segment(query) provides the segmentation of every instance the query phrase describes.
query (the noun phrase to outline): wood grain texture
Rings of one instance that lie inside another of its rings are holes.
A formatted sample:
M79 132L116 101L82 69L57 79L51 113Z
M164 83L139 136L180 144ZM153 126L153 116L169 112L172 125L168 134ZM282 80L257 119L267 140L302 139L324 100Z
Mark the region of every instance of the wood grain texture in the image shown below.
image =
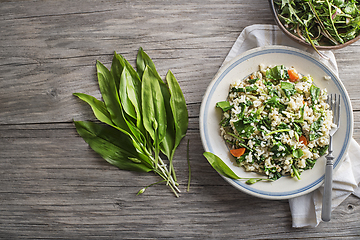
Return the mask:
M295 229L291 227L291 218L288 201L270 201L256 198L240 192L229 185L216 173L202 156L203 150L199 133L199 113L202 96L239 34L246 26L254 24L274 24L267 1L257 0L227 1L220 0L200 1L151 0L139 1L76 1L66 0L18 1L2 1L0 7L0 239L42 238L47 239L285 239L360 239L360 200L352 195L333 212L331 223L321 224L316 228ZM121 171L102 160L77 134L72 120L94 120L89 108L71 93L81 92L100 97L96 80L95 61L99 60L109 67L114 50L123 55L133 64L139 47L143 47L153 60L163 77L170 68L178 80L186 99L190 117L188 134L177 149L174 162L182 192L180 198L176 198L165 185L157 185L150 188L141 196L136 196L137 191L143 187L158 180L156 175ZM360 42L335 52L341 78L350 96L354 111L354 138L360 142L360 66ZM190 140L190 158L192 173L190 193L185 191L188 178L186 152L186 141Z

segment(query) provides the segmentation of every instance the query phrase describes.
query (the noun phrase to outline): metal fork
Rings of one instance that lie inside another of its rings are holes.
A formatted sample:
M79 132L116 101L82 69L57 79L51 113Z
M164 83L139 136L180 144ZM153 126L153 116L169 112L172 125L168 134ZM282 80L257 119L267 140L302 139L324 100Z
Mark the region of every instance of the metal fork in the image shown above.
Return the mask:
M333 161L334 159L332 141L333 143L333 137L335 133L338 129L340 125L340 106L341 94L330 94L328 97L328 103L333 113L333 122L335 125L335 127L332 127L329 133L330 138L329 141L328 154L325 156L326 160L325 178L324 185L324 192L322 202L322 220L326 222L330 221L331 217L332 194L332 181Z

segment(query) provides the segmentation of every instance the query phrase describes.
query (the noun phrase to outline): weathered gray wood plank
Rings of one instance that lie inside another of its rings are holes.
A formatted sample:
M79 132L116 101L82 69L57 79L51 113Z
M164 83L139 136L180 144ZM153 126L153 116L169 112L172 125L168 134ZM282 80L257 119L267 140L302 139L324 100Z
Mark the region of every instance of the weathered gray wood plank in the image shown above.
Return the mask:
M327 224L322 224L316 229L309 228L300 230L292 229L288 201L270 201L252 197L237 190L229 185L212 169L201 155L201 146L198 131L189 131L177 152L175 164L182 192L180 199L175 197L164 185L154 186L140 196L136 196L136 192L144 186L157 181L157 177L151 174L136 173L123 171L111 166L90 150L86 143L78 136L72 124L65 124L44 124L0 126L1 135L0 142L2 157L0 163L0 181L2 185L0 189L0 236L59 238L105 238L115 236L119 238L204 238L269 238L285 239L291 236L306 239L319 236L326 237L356 236L360 230L356 220L360 217L358 198L350 197L334 211L332 221ZM192 172L192 178L190 192L186 192L187 177L186 142L189 138L191 143L190 153Z
M259 23L274 23L267 4L262 1L251 1L233 2L211 1L206 4L200 1L186 1L173 7L174 3L161 1L131 2L100 4L90 1L75 3L71 1L54 1L36 2L17 2L3 3L1 9L2 22L0 39L1 43L0 72L0 102L1 106L0 123L66 122L74 118L89 118L89 115L83 115L83 109L71 94L77 91L99 96L97 90L94 64L97 59L109 66L113 50L122 54L133 64L137 50L141 45L154 60L163 77L168 69L172 70L180 83L188 103L200 103L203 93L242 29L248 25ZM354 109L358 109L358 91L354 84L360 70L355 67L360 53L359 43L357 43L345 50L338 50L340 74L354 102ZM253 17L256 12L263 17ZM36 8L29 7L36 3ZM11 91L14 87L18 91Z

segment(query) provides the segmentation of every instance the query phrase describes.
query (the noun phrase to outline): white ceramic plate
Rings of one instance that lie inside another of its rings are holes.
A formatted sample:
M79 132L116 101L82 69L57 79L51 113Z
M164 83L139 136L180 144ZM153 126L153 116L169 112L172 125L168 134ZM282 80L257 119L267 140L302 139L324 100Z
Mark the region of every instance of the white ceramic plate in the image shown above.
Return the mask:
M229 90L230 83L238 79L243 79L250 74L259 69L259 64L272 65L284 65L288 67L294 66L296 70L304 75L310 74L314 78L314 82L318 87L327 89L329 94L334 93L341 94L341 115L340 119L341 123L340 128L334 136L334 171L338 168L345 157L352 136L353 128L353 117L351 104L348 94L341 81L334 72L312 55L294 48L279 46L269 46L250 50L237 57L220 69L210 84L204 96L200 112L200 132L204 150L214 153L218 156L240 177L248 178L251 177L259 177L259 174L245 171L242 167L235 166L231 160L232 157L223 139L220 135L219 124L222 114L221 110L215 107L217 102L226 100ZM313 169L305 171L301 174L301 180L289 177L283 177L276 181L272 182L260 182L250 185L246 184L244 180L235 180L224 177L229 183L238 189L254 196L269 199L287 199L299 196L315 190L323 184L325 169L325 160L324 156L318 159ZM325 80L323 76L329 76L332 80Z

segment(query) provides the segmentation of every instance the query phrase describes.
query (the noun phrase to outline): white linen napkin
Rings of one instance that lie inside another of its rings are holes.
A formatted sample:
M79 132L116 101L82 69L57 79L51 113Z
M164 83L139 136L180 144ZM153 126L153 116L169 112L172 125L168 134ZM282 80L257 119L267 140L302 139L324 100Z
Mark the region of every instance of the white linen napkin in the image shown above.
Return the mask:
M322 58L310 47L305 46L298 43L288 37L275 25L252 25L245 28L235 42L232 48L225 59L223 64L229 61L238 55L250 49L268 45L282 45L294 47L310 53L331 68L338 74L338 69L334 54L330 51L320 51L330 59L327 60ZM339 168L333 175L332 206L332 211L352 193L360 198L360 187L358 187L360 180L360 145L352 138L348 152L344 161ZM323 190L323 185L318 189L305 195L291 199L289 201L293 224L295 228L309 226L316 227L321 221L322 196Z

